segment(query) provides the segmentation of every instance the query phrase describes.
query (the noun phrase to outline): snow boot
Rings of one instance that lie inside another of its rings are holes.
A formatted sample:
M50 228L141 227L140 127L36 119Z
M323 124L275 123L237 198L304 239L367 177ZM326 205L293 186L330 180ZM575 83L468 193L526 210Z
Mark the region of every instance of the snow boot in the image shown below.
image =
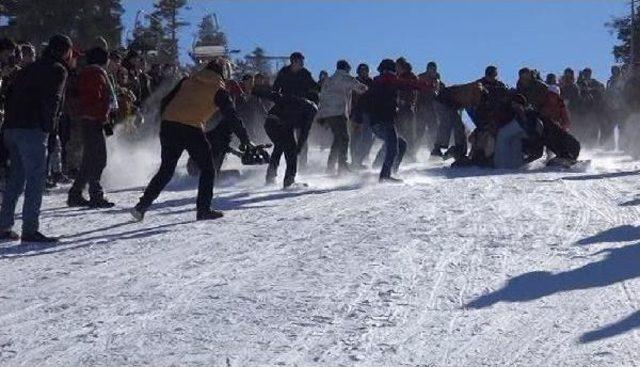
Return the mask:
M95 209L105 209L112 208L116 205L114 204L116 203L110 202L103 197L99 198L89 200L89 207Z
M16 241L21 239L20 235L15 232L11 230L9 230L0 233L0 241Z
M223 217L223 213L219 211L213 210L210 210L206 211L201 211L197 213L197 221L212 220L218 219Z
M53 178L49 177L48 177L45 182L45 189L50 189L57 188L57 186L58 186L56 182Z
M442 151L442 148L438 147L432 150L430 154L430 159L437 160L435 159L439 160L444 158L444 155Z
M83 194L74 194L70 193L67 200L67 206L72 207L90 207L90 201L85 199L82 195Z
M69 184L73 182L72 180L61 172L54 172L51 176L52 180L56 182L56 183L65 184Z
M34 244L38 243L45 244L54 244L59 242L60 241L56 238L52 237L48 237L44 235L39 232L34 232L36 233L28 234L23 234L21 238L21 242L24 244L30 244L30 243Z
M397 178L391 177L380 177L379 182L382 183L403 183L403 180Z
M147 208L143 207L141 204L137 204L134 208L131 209L130 213L137 222L139 222L143 221Z

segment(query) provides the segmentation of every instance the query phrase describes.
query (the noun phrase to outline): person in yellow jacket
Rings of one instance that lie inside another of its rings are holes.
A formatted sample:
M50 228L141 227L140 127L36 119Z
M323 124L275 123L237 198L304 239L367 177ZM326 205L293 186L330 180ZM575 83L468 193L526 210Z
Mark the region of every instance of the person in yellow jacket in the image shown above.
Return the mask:
M229 124L242 143L241 150L251 146L247 132L238 116L231 96L225 88L224 72L226 60L218 59L207 64L205 68L183 79L163 100L161 106L161 129L160 133L161 151L161 165L157 173L150 182L138 204L130 212L136 220L141 221L147 210L172 178L181 155L186 150L198 166L200 173L197 202L197 220L208 220L220 218L224 214L211 208L215 175L210 147L203 130L205 124L215 113L220 113L223 118L221 123Z

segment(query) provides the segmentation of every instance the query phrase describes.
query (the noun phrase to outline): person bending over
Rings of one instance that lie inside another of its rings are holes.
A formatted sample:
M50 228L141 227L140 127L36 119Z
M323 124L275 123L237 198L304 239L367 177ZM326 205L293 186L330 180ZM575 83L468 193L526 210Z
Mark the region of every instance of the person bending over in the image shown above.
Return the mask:
M147 210L172 178L180 156L186 150L195 161L200 172L197 200L197 220L210 220L222 217L222 212L211 209L215 173L210 148L203 130L204 123L219 111L226 121L238 122L239 118L230 95L225 88L224 73L224 60L218 59L212 61L203 69L182 80L163 100L161 111L162 118L160 135L161 149L161 167L149 184L139 202L130 212L136 220L142 220ZM240 136L242 145L248 146L252 145L245 133Z

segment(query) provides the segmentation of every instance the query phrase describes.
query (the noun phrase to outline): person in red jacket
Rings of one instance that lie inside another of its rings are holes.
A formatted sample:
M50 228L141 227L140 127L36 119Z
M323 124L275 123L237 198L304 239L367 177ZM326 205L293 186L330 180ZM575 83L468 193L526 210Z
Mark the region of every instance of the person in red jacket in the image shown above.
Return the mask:
M114 204L105 199L100 180L107 161L105 132L111 134L112 132L108 125L110 111L113 98L113 91L106 70L109 58L108 51L98 47L88 51L86 55L88 64L79 75L77 85L80 102L79 106L82 123L83 153L80 171L69 192L67 204L72 207L111 208ZM90 200L84 199L82 192L88 183Z
M569 131L571 124L566 106L560 94L559 88L550 88L547 93L545 103L541 106L540 111L541 115L547 118L561 127L565 131Z

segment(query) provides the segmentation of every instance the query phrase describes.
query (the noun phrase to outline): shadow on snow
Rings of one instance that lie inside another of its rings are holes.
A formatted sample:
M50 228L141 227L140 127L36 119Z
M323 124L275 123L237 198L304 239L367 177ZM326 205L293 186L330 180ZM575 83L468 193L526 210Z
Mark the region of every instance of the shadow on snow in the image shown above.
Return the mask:
M556 273L541 271L530 272L511 279L499 290L483 295L468 303L466 308L479 309L486 308L500 302L528 302L552 295L582 289L601 288L640 277L640 243L636 243L617 248L609 249L597 252L593 256L605 254L607 256L602 259L572 270ZM586 333L579 340L584 343L590 342L622 334L640 326L640 311L625 319L597 330ZM621 226L603 232L597 235L581 240L577 244L586 245L598 243L634 241L640 239L640 228L631 226Z

